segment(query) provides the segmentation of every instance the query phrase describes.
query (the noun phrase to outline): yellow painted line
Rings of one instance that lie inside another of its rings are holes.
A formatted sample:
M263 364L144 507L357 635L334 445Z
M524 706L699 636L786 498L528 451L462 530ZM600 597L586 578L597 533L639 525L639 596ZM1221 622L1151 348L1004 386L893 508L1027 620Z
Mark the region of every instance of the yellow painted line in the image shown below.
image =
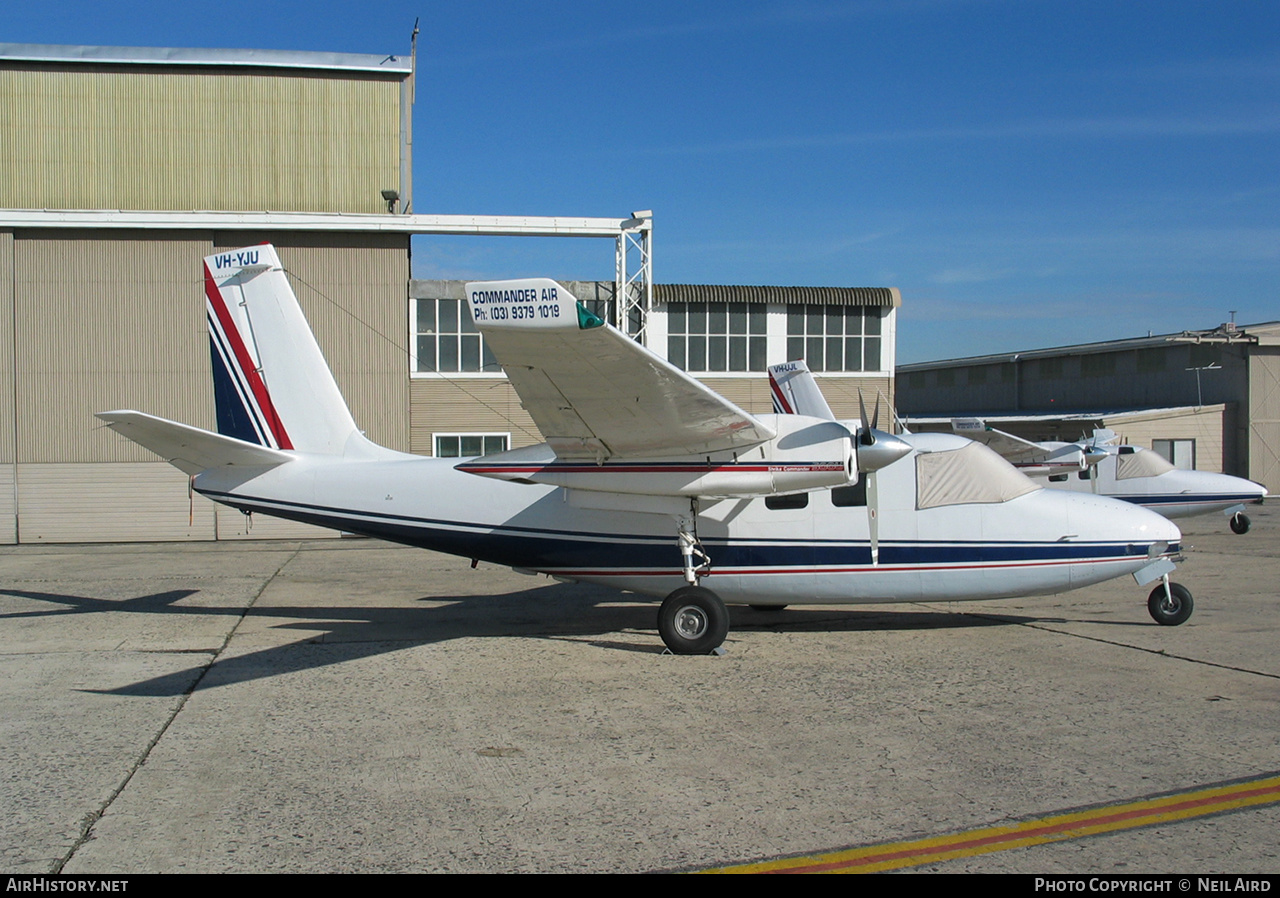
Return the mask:
M851 873L884 871L1100 834L1168 823L1280 802L1280 773L1122 803L1054 814L1003 826L988 827L916 840L876 844L820 854L702 870L707 873Z

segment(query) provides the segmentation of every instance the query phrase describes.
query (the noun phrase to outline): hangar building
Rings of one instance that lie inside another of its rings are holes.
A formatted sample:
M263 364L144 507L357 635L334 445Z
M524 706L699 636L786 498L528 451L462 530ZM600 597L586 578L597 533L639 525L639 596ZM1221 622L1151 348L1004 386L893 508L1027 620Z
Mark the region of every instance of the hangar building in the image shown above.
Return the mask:
M1129 443L1156 450L1178 466L1239 475L1280 490L1280 321L1245 326L1227 323L1211 329L1054 348L902 365L897 372L898 410L920 429L948 429L951 416L979 416L994 426L1030 440L1077 440L1097 427L1111 427Z
M857 390L892 396L897 293L896 289L652 285L650 264L651 212L610 219L423 214L412 211L413 64L409 57L274 51L0 45L0 131L9 137L0 153L0 543L252 538L329 535L306 525L244 516L190 494L184 475L100 425L93 412L130 407L212 430L215 421L200 265L206 255L263 241L274 243L357 421L373 440L397 450L454 455L526 444L540 439L460 305L461 283L410 280L410 236L417 234L557 235L614 239L616 282L573 285L578 294L657 352L670 357L751 412L771 410L765 364L807 354L837 414L856 418Z

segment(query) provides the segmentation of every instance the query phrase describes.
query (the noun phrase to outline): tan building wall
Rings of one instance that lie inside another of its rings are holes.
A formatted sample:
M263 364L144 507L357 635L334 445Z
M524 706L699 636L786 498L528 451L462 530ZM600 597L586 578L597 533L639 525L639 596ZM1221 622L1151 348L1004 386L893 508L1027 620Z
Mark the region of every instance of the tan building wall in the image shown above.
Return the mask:
M1125 443L1149 449L1153 447L1153 440L1195 440L1195 470L1222 473L1224 469L1224 446L1226 434L1234 419L1231 406L1219 405L1160 413L1127 415L1115 420L1108 419L1105 424L1119 433Z
M14 373L13 360L14 347L13 330L14 293L13 286L13 238L11 232L0 232L0 544L17 542L17 522L15 468L15 416L13 380Z
M93 415L98 411L128 407L208 429L216 429L201 263L214 250L258 243L265 235L158 232L98 234L62 231L31 231L0 235L0 268L14 272L0 283L0 297L13 311L0 317L0 381L9 381L0 403L0 511L0 542L190 539L331 535L316 528L260 519L250 522L237 512L215 513L211 502L189 497L186 476L103 426ZM409 440L406 332L408 238L402 235L270 234L358 424L377 442L404 451Z
M1250 412L1247 438L1250 478L1263 484L1273 493L1280 491L1280 345L1269 344L1253 347L1249 357L1249 384Z
M37 64L8 61L0 71L0 134L7 135L8 148L0 156L0 207L19 209L246 210L385 213L382 188L400 189L400 89L404 74L202 67Z

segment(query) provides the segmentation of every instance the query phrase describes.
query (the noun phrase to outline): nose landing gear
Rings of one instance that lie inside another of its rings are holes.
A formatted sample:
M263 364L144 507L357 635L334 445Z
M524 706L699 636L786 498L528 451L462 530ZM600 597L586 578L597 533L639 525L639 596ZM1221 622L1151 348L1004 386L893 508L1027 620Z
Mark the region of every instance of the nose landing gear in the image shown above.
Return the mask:
M1176 626L1182 624L1191 616L1194 606L1192 595L1188 589L1180 584L1169 582L1166 575L1150 594L1148 601L1148 610L1153 619L1162 626Z

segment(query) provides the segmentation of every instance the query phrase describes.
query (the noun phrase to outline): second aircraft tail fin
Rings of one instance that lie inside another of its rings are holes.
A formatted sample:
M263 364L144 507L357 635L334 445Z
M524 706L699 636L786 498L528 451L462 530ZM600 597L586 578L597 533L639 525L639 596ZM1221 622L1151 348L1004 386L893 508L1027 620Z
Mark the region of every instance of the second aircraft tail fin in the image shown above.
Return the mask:
M804 360L798 360L774 365L768 367L774 412L778 414L799 414L831 420L836 419Z

